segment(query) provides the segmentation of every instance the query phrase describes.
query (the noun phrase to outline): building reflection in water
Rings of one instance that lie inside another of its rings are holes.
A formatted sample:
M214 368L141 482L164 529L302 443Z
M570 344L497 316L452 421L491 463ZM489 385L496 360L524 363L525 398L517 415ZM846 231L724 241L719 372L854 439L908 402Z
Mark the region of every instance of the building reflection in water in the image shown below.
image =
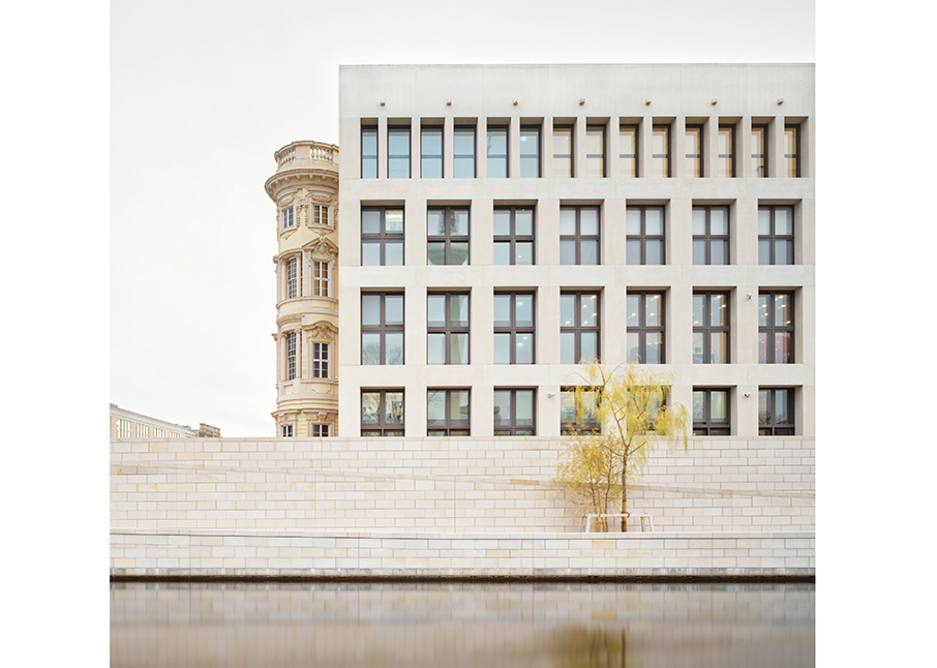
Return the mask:
M814 584L759 585L538 584L111 584L111 666L326 666L415 667L506 666L655 668L687 666L728 668L745 666L806 668L814 665L815 595Z

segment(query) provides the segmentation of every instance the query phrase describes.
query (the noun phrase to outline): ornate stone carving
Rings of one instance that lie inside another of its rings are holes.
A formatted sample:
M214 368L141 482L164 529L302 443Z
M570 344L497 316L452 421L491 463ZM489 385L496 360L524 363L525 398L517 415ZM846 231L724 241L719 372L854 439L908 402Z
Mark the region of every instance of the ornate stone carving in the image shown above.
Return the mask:
M337 258L338 250L337 246L331 241L323 236L321 236L305 245L303 249L311 254L314 259L325 260L331 261Z
M325 340L331 341L335 339L339 329L333 324L327 321L317 321L308 331L308 337L312 339Z

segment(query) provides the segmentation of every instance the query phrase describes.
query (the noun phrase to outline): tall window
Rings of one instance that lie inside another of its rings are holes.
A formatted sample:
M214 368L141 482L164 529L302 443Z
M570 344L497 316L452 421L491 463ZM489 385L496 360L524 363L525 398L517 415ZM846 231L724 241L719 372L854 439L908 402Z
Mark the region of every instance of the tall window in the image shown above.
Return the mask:
M294 217L294 207L289 207L282 210L282 218L283 228L285 229L294 227L295 222Z
M494 298L494 364L533 364L535 359L534 352L534 334L535 330L534 293L512 293L495 293Z
M670 158L669 125L654 125L652 131L652 154L651 177L664 178L670 177Z
M288 332L286 339L286 364L287 362L286 377L287 380L293 380L296 378L297 368L297 334L294 332Z
M329 207L322 205L312 205L313 213L313 223L317 225L329 225Z
M149 427L148 425L137 423L137 438L149 438Z
M573 387L562 387L561 392L561 435L571 435L597 433L601 431L601 427L598 421L598 405L600 398L599 390L578 390Z
M312 345L312 378L326 379L329 378L329 343L314 342Z
M722 206L694 206L692 213L693 249L693 265L729 265L729 240L728 207Z
M599 207L577 206L575 207L561 207L560 214L560 261L562 265L599 265L599 246L600 236Z
M586 156L585 172L584 176L601 178L605 176L605 126L587 126L585 142Z
M388 127L388 178L410 178L410 127Z
M495 388L494 393L494 405L493 410L494 436L531 436L536 435L535 418L535 398L536 394L534 389L505 389Z
M638 176L637 162L638 146L638 126L634 125L622 125L619 130L620 153L619 157L620 161L620 175L624 178L633 178Z
M289 299L298 297L299 267L299 257L293 257L287 260L287 284L286 297Z
M466 389L428 389L427 394L427 436L470 436L470 391Z
M693 388L693 435L730 435L729 406L729 389L711 389Z
M129 420L117 418L117 428L118 438L126 439L131 437L131 423Z
M313 296L329 297L329 262L325 261L313 261Z
M595 292L572 292L560 294L560 319L561 323L560 340L560 364L592 363L599 358L599 336L600 330L599 307L599 294Z
M720 125L718 137L718 177L731 178L735 176L735 163L734 158L735 152L734 129L734 125Z
M792 345L794 329L792 308L793 304L793 294L788 292L759 292L759 364L783 364L794 363Z
M686 176L699 178L703 176L702 148L702 125L686 125Z
M361 437L401 437L405 435L404 411L404 393L403 389L381 390L361 389Z
M665 322L663 310L664 304L664 294L656 292L628 292L626 296L626 359L628 363L643 364L660 364L665 362L664 345Z
M421 178L442 178L443 174L443 129L438 127L421 127Z
M553 151L552 172L551 176L568 178L573 176L573 128L569 126L554 126L553 131Z
M760 206L758 212L759 254L759 265L790 265L794 263L794 244L793 207L787 206Z
M362 266L401 266L404 262L404 209L398 208L373 207L375 208L362 208L361 215L362 226L361 231L362 250L361 254Z
M493 215L493 256L495 265L532 265L534 261L534 208L518 207L495 208Z
M724 364L729 362L729 316L728 312L729 294L721 292L698 292L693 294L693 364Z
M427 364L447 364L458 365L469 364L469 293L442 293L427 295Z
M785 125L785 158L787 177L791 178L800 177L801 173L799 156L800 152L800 125L792 124Z
M794 435L794 388L759 388L759 435Z
M664 206L639 206L626 208L626 265L661 265L665 263L664 246Z
M361 316L361 332L362 342L361 349L362 365L402 365L404 361L404 294L370 294L366 293L361 296L362 311Z
M155 427L154 428L153 432L154 430L153 436L156 438L165 438L165 430L161 428Z
M538 178L541 176L540 169L540 128L533 126L522 126L520 130L520 174L521 178Z
M362 127L361 132L361 179L374 179L378 178L378 132L376 127Z
M767 125L752 125L751 148L752 168L753 176L757 178L763 178L768 176L767 167Z
M458 178L475 178L476 174L475 147L476 143L476 127L455 127L453 141L453 177Z
M508 175L508 128L505 126L497 126L493 127L489 126L487 130L487 178L506 178Z
M427 213L427 264L432 266L453 265L469 265L469 208L444 207L442 208L428 208Z

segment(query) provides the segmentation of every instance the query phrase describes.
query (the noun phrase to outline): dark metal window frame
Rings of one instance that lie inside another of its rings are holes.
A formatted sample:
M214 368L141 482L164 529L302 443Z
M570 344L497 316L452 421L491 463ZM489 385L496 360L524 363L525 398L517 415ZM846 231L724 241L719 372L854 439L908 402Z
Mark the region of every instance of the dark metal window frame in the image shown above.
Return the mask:
M661 154L652 154L652 161L657 160L664 160L665 165L664 178L670 178L672 174L671 157L672 149L670 132L671 128L671 124L668 123L664 124L654 124L652 127L652 139L655 132L663 131L666 144L666 152Z
M486 128L486 178L510 178L510 136L509 125L502 124L496 125L488 125ZM492 153L490 147L487 147L487 141L491 136L491 132L503 132L505 137L505 152L503 155L499 153ZM504 176L490 176L492 160L504 160Z
M471 230L471 215L470 206L427 206L427 217L433 212L442 212L446 222L444 235L433 235L429 233L429 223L427 219L427 243L445 243L445 266L453 266L451 260L451 242L464 242L467 246L466 265L471 265L471 246L470 242ZM468 219L467 235L455 235L451 233L451 227L449 223L450 216L452 211L465 211ZM429 265L429 249L427 245L427 266L439 266L437 265Z
M607 152L607 138L606 125L602 124L587 124L586 131L587 143L588 141L589 133L599 131L601 134L601 154L591 154L587 153L585 157L586 161L584 176L588 176L590 160L601 160L601 172L599 176L594 178L604 178L608 176L606 156Z
M384 437L405 436L405 414L402 410L405 406L405 390L401 388L373 389L361 388L360 395L360 403L361 407L359 411L360 427L360 436L365 437ZM401 423L389 423L385 421L387 394L401 394ZM378 394L378 423L365 423L363 419L364 394Z
M634 153L622 153L620 147L619 160L621 165L626 160L631 161L631 165L630 174L626 175L620 167L620 177L627 178L637 177L640 175L638 168L640 149L639 139L640 135L639 130L639 126L635 124L621 124L619 127L619 135L626 131L633 132L634 140ZM619 145L621 148L621 141Z
M698 363L694 354L693 364L710 364L708 352L711 348L712 333L724 333L726 337L726 351L725 360L719 364L730 363L730 350L731 346L730 339L730 293L726 291L693 291L693 297L703 297L703 325L693 325L693 334L699 333L703 334L702 360ZM712 305L714 296L722 296L726 303L724 325L711 325Z
M311 353L311 378L324 379L329 379L329 344L325 342L313 342Z
M636 235L628 235L626 230L626 254L627 252L627 240L634 240L640 241L640 264L630 266L663 266L667 264L666 233L667 228L666 209L664 205L640 205L636 206L629 206L626 210L626 221L627 219L627 210L640 211L640 234ZM663 232L659 235L651 235L647 233L646 214L650 210L659 210L661 214L661 219L662 223L661 228ZM660 265L647 265L647 241L661 241L661 261Z
M705 212L705 234L699 235L694 233L692 239L694 242L699 241L705 242L705 261L703 265L696 266L725 266L731 264L730 259L729 206L694 205L692 208L693 212L700 211ZM726 224L726 233L723 235L712 234L711 217L712 210L720 210L724 212ZM713 265L712 260L712 243L724 243L726 251L724 255L726 262L721 265Z
M762 296L767 298L767 325L761 325L759 316L759 338L762 333L768 334L766 344L766 361L759 363L770 364L795 364L795 350L794 331L795 327L794 316L794 293L790 291L779 290L777 291L759 291L759 309ZM790 333L789 362L779 362L775 361L774 333ZM775 317L774 298L779 295L788 296L788 309L790 316L790 324L775 324Z
M790 436L795 435L795 388L791 387L767 388L759 386L759 435L776 436ZM788 411L788 421L783 423L775 422L774 408L776 404L775 400L777 392L785 392L789 395L787 399ZM760 410L761 399L762 393L766 393L767 399L766 403L767 413L763 415Z
M429 396L431 392L445 392L444 407L444 424L440 425L430 424L428 405L427 406L427 436L430 436L430 432L445 432L444 434L434 433L431 437L441 436L445 437L458 436L471 436L471 388L467 387L457 387L453 388L427 388L427 405L429 401ZM454 392L464 392L468 392L468 425L460 425L452 423L451 410L451 404ZM453 433L455 432L465 432L463 433Z
M471 364L471 341L470 337L471 313L471 292L462 290L437 292L427 292L427 364L438 364L429 362L429 335L434 334L445 334L445 365L452 365L451 356L451 334L465 334L468 342L468 359L460 366ZM445 320L442 326L432 326L429 321L429 310L428 306L430 298L445 296ZM468 297L468 314L465 326L452 324L452 296Z
M697 174L687 174L686 176L690 178L705 178L704 163L704 132L702 124L688 124L685 126L686 146L686 160L695 159L697 164ZM699 149L697 153L690 152L689 141L689 136L691 132L697 133L697 141Z
M536 292L519 290L505 292L499 291L494 293L494 297L501 297L506 296L510 297L510 325L502 326L495 324L493 328L494 334L510 334L510 365L519 364L516 360L517 334L530 334L532 343L531 360L530 364L536 364ZM517 326L516 312L517 296L527 296L531 297L532 308L531 325L526 327Z
M769 264L761 266L789 266L795 264L795 230L794 207L791 205L760 205L758 208L759 216L761 211L770 211L770 226L768 235L763 235L759 234L758 239L759 243L763 241L769 241ZM776 233L776 212L782 209L787 211L789 217L791 233L788 235L781 235ZM777 265L777 260L775 251L776 241L790 242L790 262L783 265Z
M508 235L493 235L493 243L509 243L510 253L510 266L516 266L516 246L518 242L530 242L531 246L531 266L536 264L536 207L532 206L495 206L494 211L510 211L510 229L511 233ZM523 211L530 211L532 219L531 235L517 235L516 216L518 210Z
M362 318L360 329L362 335L361 356L361 364L365 366L364 355L363 335L367 333L375 333L380 334L380 360L378 365L382 366L387 365L387 357L386 333L399 333L403 334L401 354L401 365L405 363L405 343L406 339L405 330L406 311L405 296L403 292L383 292L379 293L367 292L361 294L360 307L363 313L363 301L366 296L380 296L380 325L365 325ZM402 310L404 322L399 325L388 325L386 317L386 297L398 297L402 299Z
M529 434L521 434L524 436L529 435L536 436L537 414L537 392L536 388L528 387L495 387L493 392L510 392L511 400L511 414L508 418L509 424L493 425L493 434L495 437L502 436L516 436L518 431L525 432L532 432ZM517 392L530 392L532 396L532 424L528 425L517 425Z
M573 395L574 399L574 409L577 414L580 408L576 404L576 397L577 387L560 387L560 433L565 436L567 435L590 434L601 432L601 426L598 421L589 421L585 422L571 421L564 420L563 409L565 395ZM601 401L601 392L598 388L588 389L583 388L583 394L590 393L595 395L596 408Z
M387 133L388 137L387 141L388 145L387 156L387 172L388 178L411 178L413 169L412 150L412 142L411 127L408 125L392 125L387 128ZM391 151L391 136L405 132L407 136L406 148L407 146L406 154L393 154ZM391 162L394 160L407 160L407 177L395 177L391 176Z
M729 154L718 153L718 159L728 159L730 168L727 176L721 173L718 175L728 178L732 178L736 177L736 162L735 158L736 152L736 125L733 123L720 123L718 129L720 134L724 131L729 131Z
M756 132L760 133L761 141L761 153L755 152L755 143L754 138L752 142L753 178L764 178L769 176L768 145L768 124L752 124L752 131L753 138ZM761 164L757 166L753 162L760 159Z
M379 162L378 131L377 126L361 126L361 179L368 179L378 178L379 174L378 166ZM366 137L373 134L374 154L366 153L365 142ZM368 166L373 166L373 176L366 176Z
M634 296L639 298L639 306L638 310L639 324L635 326L626 326L626 333L633 332L639 334L639 350L640 360L633 363L645 365L648 354L647 334L652 333L660 333L660 364L666 363L666 292L656 290L628 290L626 294L626 306L628 297ZM647 296L655 296L660 297L660 312L659 325L647 325ZM625 351L627 356L630 351Z
M572 235L560 235L560 246L562 250L563 241L575 241L576 259L575 265L566 265L569 266L598 266L602 264L601 241L601 229L602 225L601 214L601 207L593 205L560 206L561 217L564 210L575 211L576 234ZM597 221L597 233L594 235L586 235L582 234L581 220L581 213L585 210L595 210ZM582 241L595 241L597 246L596 253L596 261L595 265L582 265Z
M520 178L541 178L543 169L542 162L542 129L540 125L527 124L520 126L520 133L522 137L525 132L536 132L536 153L534 157L536 158L536 174L532 176L524 174L524 158L532 156L529 154L525 154L522 148L520 150ZM523 147L523 143L519 144Z
M595 297L596 305L596 324L592 326L584 326L577 317L574 325L569 326L561 324L560 333L574 333L575 364L579 364L582 359L582 332L596 333L596 359L601 359L601 291L561 291L560 297L569 296L575 297L574 311L577 315L581 312L583 296L590 297ZM568 363L561 360L561 364Z
M444 161L444 129L442 126L428 125L420 127L420 139L421 161L420 168L421 178L445 178ZM427 149L425 143L427 133L438 133L440 149L439 155L431 154L427 154ZM427 177L424 173L424 166L427 160L431 160L438 161L439 173L439 177Z
M559 131L569 134L570 154L559 154L552 151L551 171L550 176L560 178L573 178L575 174L574 167L575 143L575 138L574 125L554 125L552 133L554 141L551 145L555 145L555 137ZM556 166L558 158L568 162L568 173L561 176L557 176L556 171Z
M405 238L406 222L406 212L403 206L367 206L361 208L361 255L363 260L364 250L364 242L380 242L380 265L373 266L387 266L386 261L386 245L388 241L399 241L401 245L401 266L406 265L406 242ZM380 212L380 232L376 234L372 233L365 234L363 230L364 213L375 211ZM386 231L386 215L388 211L399 211L403 214L401 233Z
M709 388L693 387L693 393L703 392L704 421L698 421L694 418L692 429L693 435L712 436L726 436L731 435L731 388L715 387ZM712 394L718 392L725 393L726 417L722 420L714 420L712 416Z
M801 162L800 158L801 152L801 127L799 123L785 123L785 135L788 130L793 130L794 138L794 153L788 153L785 151L785 161L793 160L794 164L794 178L801 178ZM785 172L789 175L790 170L788 166Z
M456 125L454 128L453 153L453 178L477 178L477 160L476 156L477 148L477 126L473 125L469 126L462 126ZM471 132L472 138L472 151L470 155L466 154L456 153L456 146L455 137L461 133ZM472 177L459 177L455 175L457 162L468 158L471 158L472 168Z

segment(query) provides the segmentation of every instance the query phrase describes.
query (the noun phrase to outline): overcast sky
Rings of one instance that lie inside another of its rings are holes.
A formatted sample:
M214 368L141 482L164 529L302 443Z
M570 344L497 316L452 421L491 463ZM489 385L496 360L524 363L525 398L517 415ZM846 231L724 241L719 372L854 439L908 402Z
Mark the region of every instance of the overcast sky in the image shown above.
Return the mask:
M262 187L275 168L273 151L299 138L338 143L338 69L340 64L434 63L808 62L815 60L813 2L792 0L779 12L777 2L729 0L715 4L689 0L640 3L618 0L578 4L573 22L569 2L555 0L478 2L455 13L441 13L439 1L412 2L406 11L397 3L341 2L148 1L124 0L113 5L111 17L111 333L110 400L126 409L195 427L202 421L221 428L224 436L273 436L275 400L274 294L275 208Z

